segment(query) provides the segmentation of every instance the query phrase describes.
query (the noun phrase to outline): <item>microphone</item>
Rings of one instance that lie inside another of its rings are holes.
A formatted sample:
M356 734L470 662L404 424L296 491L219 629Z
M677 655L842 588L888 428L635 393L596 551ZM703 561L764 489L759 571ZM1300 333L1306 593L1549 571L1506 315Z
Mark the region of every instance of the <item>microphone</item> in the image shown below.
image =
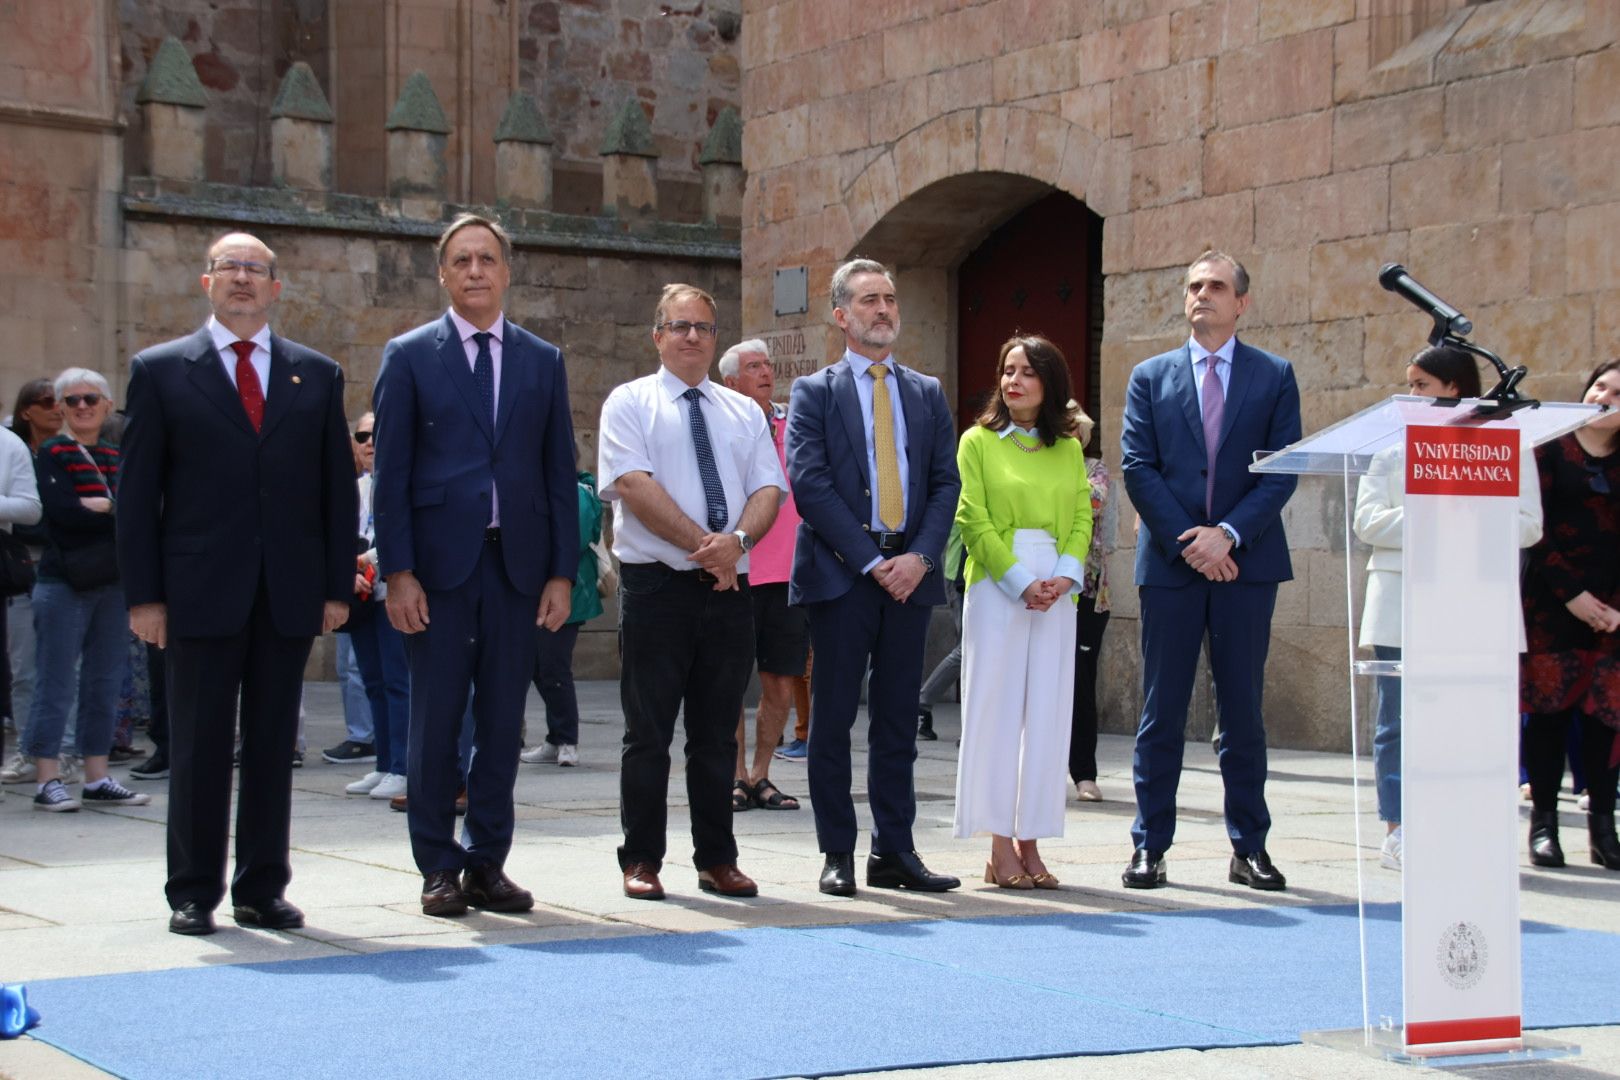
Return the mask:
M1410 276L1403 265L1391 263L1384 266L1379 272L1378 281L1385 290L1394 292L1430 316L1434 321L1434 330L1429 339L1431 344L1438 344L1444 337L1464 338L1474 329L1471 320L1431 292Z

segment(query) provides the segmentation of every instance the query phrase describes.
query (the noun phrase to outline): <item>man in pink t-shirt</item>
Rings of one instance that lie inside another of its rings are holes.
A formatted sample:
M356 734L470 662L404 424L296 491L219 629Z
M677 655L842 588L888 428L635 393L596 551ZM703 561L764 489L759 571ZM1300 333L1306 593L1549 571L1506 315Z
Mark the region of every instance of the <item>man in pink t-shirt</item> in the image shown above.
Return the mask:
M773 810L797 810L799 800L782 792L769 778L769 766L784 729L797 682L805 673L809 648L808 623L803 609L788 605L788 585L799 518L789 491L772 526L749 552L749 584L753 605L757 661L762 695L757 709L755 747L750 768L747 752L745 713L739 716L733 807L737 812L754 807ZM753 338L730 348L717 364L724 385L756 401L766 413L779 459L785 464L784 437L787 410L773 402L774 374L765 343Z

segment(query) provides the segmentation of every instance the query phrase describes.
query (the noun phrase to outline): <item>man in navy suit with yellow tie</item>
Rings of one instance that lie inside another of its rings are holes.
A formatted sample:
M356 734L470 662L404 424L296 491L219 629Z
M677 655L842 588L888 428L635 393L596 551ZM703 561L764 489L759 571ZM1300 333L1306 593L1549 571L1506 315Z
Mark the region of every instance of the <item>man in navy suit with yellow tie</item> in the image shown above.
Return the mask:
M1139 587L1144 704L1133 761L1138 814L1131 831L1136 849L1122 880L1127 888L1153 888L1166 884L1165 853L1173 841L1186 720L1199 655L1207 636L1221 729L1218 758L1226 793L1225 818L1233 850L1228 880L1261 890L1281 890L1287 884L1264 850L1271 822L1265 801L1266 747L1261 705L1270 627L1279 582L1293 577L1280 513L1297 485L1294 476L1251 474L1254 452L1278 449L1301 438L1299 394L1289 361L1237 341L1236 324L1250 304L1248 273L1235 258L1207 250L1187 270L1184 311L1193 331L1187 345L1138 364L1129 380L1122 433L1124 481L1141 521L1136 554L1136 581Z
M425 879L421 899L424 914L457 917L471 906L503 912L529 911L534 900L504 873L514 826L513 798L525 698L534 660L534 626L557 630L568 614L578 558L577 500L572 426L561 350L503 318L502 302L511 274L511 240L495 221L467 213L448 225L437 244L439 278L452 303L446 315L387 343L374 394L376 440L374 510L380 570L388 582L387 616L407 637L412 686L407 765L408 821L414 857ZM455 799L462 782L456 741L470 692L474 724L473 751L468 769L465 844L455 838Z
M874 824L865 881L872 887L943 891L959 886L957 878L931 873L914 850L916 715L927 630L933 607L946 601L939 565L960 490L952 416L938 380L896 363L891 349L900 327L897 291L887 268L873 260L853 259L836 269L831 284L833 315L847 342L842 360L794 383L785 442L789 478L801 517L790 581L790 603L806 607L816 662L807 776L824 864L818 887L826 894L849 896L856 892L853 855L858 827L851 790L851 731L858 714L862 676L869 667L868 797Z

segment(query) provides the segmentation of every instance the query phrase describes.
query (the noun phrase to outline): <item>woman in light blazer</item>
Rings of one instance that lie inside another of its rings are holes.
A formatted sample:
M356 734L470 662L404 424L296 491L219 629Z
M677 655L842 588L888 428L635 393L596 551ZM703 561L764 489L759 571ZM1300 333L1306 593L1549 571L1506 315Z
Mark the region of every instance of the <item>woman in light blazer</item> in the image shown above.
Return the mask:
M1073 598L1081 583L1092 530L1089 487L1074 415L1069 411L1070 381L1065 359L1055 345L1040 336L1014 336L1000 348L998 392L959 443L958 464L963 482L956 517L966 555L963 625L962 732L956 795L955 836L963 838L988 832L993 837L984 879L1006 889L1056 888L1059 884L1039 856L1037 840L1063 834L1074 676L1076 618Z
M1357 538L1372 546L1359 641L1362 647L1371 647L1378 660L1401 660L1402 630L1402 550L1404 507L1404 447L1398 445L1377 453L1358 487L1353 526ZM1378 812L1387 829L1380 853L1382 866L1401 870L1404 852L1401 825L1401 690L1398 676L1378 676L1373 752ZM1412 395L1442 398L1477 398L1482 390L1476 361L1470 353L1452 346L1430 346L1415 355L1405 370L1408 389ZM1542 533L1541 496L1532 457L1527 448L1522 455L1517 539L1521 548L1536 544Z

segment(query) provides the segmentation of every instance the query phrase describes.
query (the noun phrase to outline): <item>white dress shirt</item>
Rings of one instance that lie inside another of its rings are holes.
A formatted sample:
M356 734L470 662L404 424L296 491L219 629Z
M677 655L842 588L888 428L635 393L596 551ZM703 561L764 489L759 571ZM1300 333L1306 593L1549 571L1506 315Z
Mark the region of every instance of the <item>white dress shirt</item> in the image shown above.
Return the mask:
M488 330L491 335L489 345L492 361L492 373L494 388L492 424L498 412L501 381L504 325L504 314L501 314ZM448 313L461 341L470 370L475 370L479 345L473 336L481 331L451 308ZM491 479L491 513L489 525L496 528L500 525L498 486Z
M600 497L614 504L613 552L623 564L661 562L678 570L697 569L688 552L658 535L636 518L623 501L616 482L630 472L648 472L684 514L706 529L707 504L690 428L687 384L661 365L657 372L616 387L604 403L599 434ZM696 388L727 505L728 518L724 531L735 531L748 498L766 486L785 494L787 485L763 411L752 399L705 379ZM747 574L748 559L745 554L736 566L739 574Z
M242 339L218 322L214 316L210 315L207 326L229 382L237 390L236 370L238 359L233 347L234 343ZM249 339L255 347L249 360L258 378L261 392L268 400L269 388L269 373L271 360L269 348L271 335L267 324Z

